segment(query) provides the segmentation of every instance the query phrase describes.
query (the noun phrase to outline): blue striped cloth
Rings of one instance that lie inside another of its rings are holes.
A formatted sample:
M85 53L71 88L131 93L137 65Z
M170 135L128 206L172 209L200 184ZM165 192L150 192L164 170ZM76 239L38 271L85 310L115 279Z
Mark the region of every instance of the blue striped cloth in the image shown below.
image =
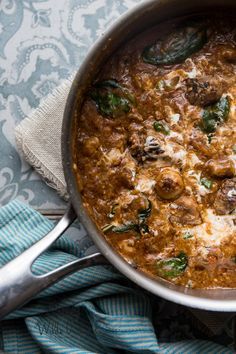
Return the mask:
M147 293L131 286L121 275L110 266L95 266L72 274L44 291L33 300L22 308L9 315L6 320L0 322L0 349L7 353L21 353L25 354L48 353L80 354L91 353L101 354L130 353L140 353L144 354L159 353L176 353L180 354L195 353L232 353L229 349L212 342L196 340L189 340L172 343L159 343L152 324L152 308L150 299ZM0 209L0 267L15 257L44 235L53 227L53 223L35 211L16 201L14 201ZM80 251L76 243L63 236L54 245L51 249L43 254L34 265L34 270L38 275L46 272L77 258Z

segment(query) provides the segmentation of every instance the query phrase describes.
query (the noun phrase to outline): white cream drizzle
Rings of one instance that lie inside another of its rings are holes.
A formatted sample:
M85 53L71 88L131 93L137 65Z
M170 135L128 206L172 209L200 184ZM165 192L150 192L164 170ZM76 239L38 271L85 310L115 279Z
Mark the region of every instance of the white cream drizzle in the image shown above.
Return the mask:
M236 231L236 227L234 224L235 215L216 215L212 209L206 209L203 213L202 217L204 222L200 225L193 227L190 232L195 235L195 237L199 238L203 240L205 245L209 247L219 246L222 241L223 240L233 235Z

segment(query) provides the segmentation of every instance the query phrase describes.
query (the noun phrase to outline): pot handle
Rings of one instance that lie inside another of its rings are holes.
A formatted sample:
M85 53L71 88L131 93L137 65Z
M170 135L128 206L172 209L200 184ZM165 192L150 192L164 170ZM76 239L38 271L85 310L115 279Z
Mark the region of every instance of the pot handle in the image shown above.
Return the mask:
M25 251L0 269L0 320L8 314L23 305L34 297L38 293L51 285L65 276L73 272L81 269L99 264L103 264L108 263L100 253L95 253L91 255L78 259L60 267L44 275L34 275L31 270L33 262L55 241L59 238L64 231L69 227L76 218L76 214L71 204L62 218L50 232Z

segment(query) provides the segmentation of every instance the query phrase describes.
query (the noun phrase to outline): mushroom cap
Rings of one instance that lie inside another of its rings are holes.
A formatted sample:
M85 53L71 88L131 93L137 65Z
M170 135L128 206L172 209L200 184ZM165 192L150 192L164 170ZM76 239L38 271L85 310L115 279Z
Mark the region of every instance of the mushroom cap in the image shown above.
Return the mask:
M156 184L155 188L157 194L160 198L168 200L172 200L176 199L180 196L184 189L184 182L182 177L180 173L174 169L172 168L164 168L158 175L156 179Z

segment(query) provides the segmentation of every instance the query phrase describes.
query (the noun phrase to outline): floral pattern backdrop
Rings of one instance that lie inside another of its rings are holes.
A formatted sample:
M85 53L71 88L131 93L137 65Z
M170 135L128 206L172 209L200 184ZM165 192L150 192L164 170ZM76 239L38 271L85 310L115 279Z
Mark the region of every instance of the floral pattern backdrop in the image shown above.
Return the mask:
M53 190L46 186L40 178L20 157L16 149L14 139L14 126L27 116L31 110L38 106L43 99L78 67L84 58L89 48L100 34L122 13L140 1L138 0L0 0L0 149L1 153L0 164L0 205L3 205L16 197L34 207L46 209L63 208L64 204Z
M45 97L77 68L84 58L89 48L97 38L117 17L128 9L136 5L140 0L0 0L0 155L0 206L15 198L23 201L38 209L60 209L65 207L64 202L57 196L56 192L47 186L26 162L22 160L16 149L14 138L14 127L29 114L32 109L36 108ZM210 339L229 346L232 351L234 347L235 317L224 317L225 326L217 332L210 329L200 321L186 308L161 300L157 301L154 297L154 315L157 334L160 341L172 341L196 338ZM80 244L81 256L90 253L94 250L94 246L81 224L77 223L70 231L70 237ZM199 317L211 316L205 313Z

